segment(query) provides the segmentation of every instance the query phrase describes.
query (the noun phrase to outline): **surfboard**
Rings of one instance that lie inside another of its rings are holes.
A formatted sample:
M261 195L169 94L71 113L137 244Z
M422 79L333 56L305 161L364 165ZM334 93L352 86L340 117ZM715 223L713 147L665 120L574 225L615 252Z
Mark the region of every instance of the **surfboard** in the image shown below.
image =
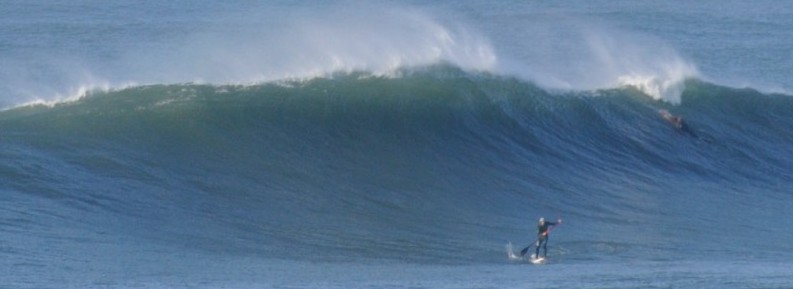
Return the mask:
M517 255L514 251L513 245L510 241L506 246L506 252L507 258L511 261L519 261L523 262L523 260L528 260L530 263L535 264L545 264L546 260L547 260L546 257L541 257L537 258L533 253L529 256L523 256Z

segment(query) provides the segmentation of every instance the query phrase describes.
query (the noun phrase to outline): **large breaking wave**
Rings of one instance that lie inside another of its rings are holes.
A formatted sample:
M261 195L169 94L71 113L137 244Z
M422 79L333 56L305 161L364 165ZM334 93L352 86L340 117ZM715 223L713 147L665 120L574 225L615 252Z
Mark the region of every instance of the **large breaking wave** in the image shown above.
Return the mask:
M524 80L441 65L402 70L397 77L354 72L302 80L246 85L160 84L90 92L76 101L20 107L0 112L3 145L0 177L5 199L19 208L5 212L6 230L15 230L13 242L72 240L66 247L113 243L117 239L194 251L288 259L328 260L393 259L420 262L501 262L506 241L529 242L535 217L565 217L565 225L553 240L563 258L664 258L676 252L717 259L733 256L773 257L790 251L792 236L779 225L758 229L746 219L788 221L793 159L793 101L789 96L764 94L750 89L732 89L689 78L685 83L680 104L673 106L632 87L588 91L551 92ZM691 131L678 131L657 114L660 108L684 117ZM762 237L763 244L748 251L742 244ZM31 258L23 253L4 252L6 258Z

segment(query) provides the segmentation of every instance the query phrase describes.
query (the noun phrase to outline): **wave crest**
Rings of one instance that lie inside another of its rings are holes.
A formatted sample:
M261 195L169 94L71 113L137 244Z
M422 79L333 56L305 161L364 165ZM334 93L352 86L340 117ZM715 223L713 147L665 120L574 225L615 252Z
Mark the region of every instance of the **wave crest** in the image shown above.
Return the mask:
M657 74L635 74L620 76L617 80L620 86L627 86L635 88L641 91L654 99L668 102L674 104L681 104L681 96L685 88L685 81L698 75L696 68L692 65L678 60L674 65L662 66Z

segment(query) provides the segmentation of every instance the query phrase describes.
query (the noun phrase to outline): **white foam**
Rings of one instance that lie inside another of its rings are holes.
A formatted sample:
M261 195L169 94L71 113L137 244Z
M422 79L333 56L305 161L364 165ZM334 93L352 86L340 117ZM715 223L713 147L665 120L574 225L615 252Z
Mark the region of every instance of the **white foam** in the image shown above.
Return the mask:
M512 261L520 260L524 259L521 257L514 253L514 249L512 243L510 242L508 242L505 249L506 249L507 258Z
M32 95L29 100L5 109L10 109L22 107L39 106L53 107L62 104L66 104L76 102L88 96L92 93L101 92L108 92L116 90L120 90L126 88L135 86L138 84L132 82L128 83L115 85L104 82L97 83L80 85L69 89L67 93L54 92L52 96Z
M680 62L677 66L671 67L667 67L661 66L660 70L648 73L639 73L620 76L617 79L620 86L629 86L637 89L657 100L661 100L675 104L681 103L681 96L684 89L686 79L697 75L696 70L693 66Z

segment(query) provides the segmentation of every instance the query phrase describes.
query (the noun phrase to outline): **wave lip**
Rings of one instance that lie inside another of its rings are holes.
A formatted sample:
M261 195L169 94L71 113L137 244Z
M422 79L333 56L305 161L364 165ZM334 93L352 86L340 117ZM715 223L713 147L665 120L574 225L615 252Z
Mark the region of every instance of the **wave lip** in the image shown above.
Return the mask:
M627 86L636 88L654 99L676 104L680 104L682 92L685 88L685 81L690 78L698 78L700 74L695 65L681 56L674 48L670 47L660 40L640 35L632 35L626 32L614 33L608 34L595 37L590 35L589 46L594 52L596 61L603 65L609 78L621 87Z
M654 99L666 101L675 104L681 103L681 96L685 88L685 81L698 75L697 69L691 64L686 63L682 61L675 61L669 65L661 65L659 73L636 73L619 76L617 80L620 86L627 86L636 88Z

